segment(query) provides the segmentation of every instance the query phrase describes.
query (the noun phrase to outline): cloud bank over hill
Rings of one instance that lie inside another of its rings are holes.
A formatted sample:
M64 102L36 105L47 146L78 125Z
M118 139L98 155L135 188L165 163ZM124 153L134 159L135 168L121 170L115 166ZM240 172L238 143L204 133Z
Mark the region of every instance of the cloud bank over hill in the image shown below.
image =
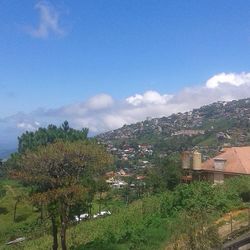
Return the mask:
M102 93L82 102L63 106L55 109L46 109L40 108L28 114L24 113L20 113L0 119L0 141L14 141L19 134L27 130L32 131L41 126L46 126L51 123L56 124L61 124L65 119L69 121L72 127L76 128L89 127L91 134L94 134L118 128L125 124L129 124L146 119L148 117L158 117L167 116L173 113L180 112L184 112L217 101L228 101L250 97L250 73L221 73L214 76L201 85L191 88L185 88L174 94L164 93L160 93L154 90L150 90L143 93L136 93L132 96L129 96L123 100L117 100L108 94Z

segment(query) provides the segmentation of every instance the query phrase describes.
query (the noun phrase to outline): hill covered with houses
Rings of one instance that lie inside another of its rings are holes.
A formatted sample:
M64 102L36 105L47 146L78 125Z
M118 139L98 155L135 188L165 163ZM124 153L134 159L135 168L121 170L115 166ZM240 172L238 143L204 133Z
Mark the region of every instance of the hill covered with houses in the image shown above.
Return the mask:
M218 102L198 108L188 112L173 114L167 117L155 118L149 118L144 121L129 125L125 125L121 128L98 135L97 139L108 146L109 151L118 156L118 158L124 160L142 158L146 158L150 156L162 157L172 153L194 148L195 147L203 153L203 157L206 158L216 153L218 149L224 146L236 146L249 145L250 141L250 98L237 100L227 102Z

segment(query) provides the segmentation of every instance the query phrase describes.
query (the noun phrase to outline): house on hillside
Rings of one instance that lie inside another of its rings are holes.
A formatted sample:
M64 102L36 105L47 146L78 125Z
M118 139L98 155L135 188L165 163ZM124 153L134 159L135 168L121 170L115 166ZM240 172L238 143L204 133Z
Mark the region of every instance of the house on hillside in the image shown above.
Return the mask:
M106 180L106 183L110 185L111 187L116 188L122 188L128 185L128 183L122 180L113 178L109 178L111 179Z
M189 152L184 152L182 156L182 167L185 173L182 179L185 182L189 182L193 180L207 180L212 182L216 184L219 183L223 183L225 178L229 178L234 176L245 175L250 175L250 146L245 146L243 147L235 147L225 148L215 157L202 162L202 158L200 153L196 151L191 155ZM193 164L191 169L191 160Z

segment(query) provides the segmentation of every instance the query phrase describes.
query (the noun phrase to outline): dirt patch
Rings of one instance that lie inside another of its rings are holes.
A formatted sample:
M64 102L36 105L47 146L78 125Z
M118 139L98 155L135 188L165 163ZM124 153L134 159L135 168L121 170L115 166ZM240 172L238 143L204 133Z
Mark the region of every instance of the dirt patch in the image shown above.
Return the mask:
M234 218L240 215L241 214L247 213L248 212L248 208L243 208L241 209L232 211L229 213L224 214L224 215L214 223L219 224L224 221L230 221L232 216L232 218Z
M231 234L240 230L243 228L247 227L249 225L248 218L248 212L249 214L248 208L244 208L242 209L236 210L229 213L225 214L219 219L214 223L218 226L218 232L221 240L223 240L223 241L228 238ZM186 249L186 248L185 244L186 240L184 235L180 235L177 239L173 240L170 244L165 247L165 250L171 250L175 249L182 250Z

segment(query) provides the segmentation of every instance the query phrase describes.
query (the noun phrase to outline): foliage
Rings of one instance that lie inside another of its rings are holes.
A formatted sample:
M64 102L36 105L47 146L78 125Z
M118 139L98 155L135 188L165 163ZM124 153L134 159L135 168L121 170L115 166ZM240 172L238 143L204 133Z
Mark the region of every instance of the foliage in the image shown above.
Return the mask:
M27 199L23 199L18 205L16 217L16 221L13 221L14 210L15 204L15 198L19 196L27 196L29 192L29 188L24 187L15 181L2 179L0 181L6 192L6 194L0 201L0 246L6 242L10 240L14 239L18 237L37 237L42 235L49 229L45 225L37 222L38 215L37 210L33 209L31 202Z
M20 159L21 155L22 154L16 153L12 153L14 154L11 154L10 158L4 163L2 169L2 173L3 177L8 177L9 173L10 170L17 169L18 167L18 163Z
M165 248L166 245L172 242L178 245L180 239L186 250L193 249L219 249L220 239L219 241L217 229L211 222L223 213L235 208L242 206L240 194L233 185L228 185L228 182L222 185L213 186L205 182L194 182L189 185L185 184L180 184L172 191L145 197L132 203L125 207L112 211L112 215L106 218L92 219L82 222L68 229L68 246L72 249L76 250L93 249L113 249L118 250L141 249L148 250ZM49 249L51 240L49 236L45 236L34 240L28 241L24 243L24 249ZM238 178L227 180L230 182L240 182ZM169 249L179 249L173 247Z
M68 121L64 121L60 127L51 124L46 128L40 128L34 132L29 132L27 131L21 135L18 139L18 152L12 153L7 162L5 162L0 170L0 175L7 176L9 171L14 169L17 170L18 166L18 162L19 162L22 154L27 150L34 151L40 146L45 146L49 144L53 143L59 140L64 141L69 141L71 142L80 140L81 141L87 141L88 129L84 128L81 130L77 130L69 127Z
M67 186L72 186L80 183L80 177L84 175L85 172L97 173L99 169L106 165L111 163L111 158L102 147L93 142L67 142L59 141L46 147L40 146L37 151L28 151L23 154L19 163L20 169L11 173L13 177L29 182L31 184L38 185L42 190L45 186L47 190L52 190L56 188L63 188L67 182Z
M226 189L231 189L235 190L236 193L241 197L244 202L250 202L250 177L248 176L240 176L236 178L231 178L226 180L225 185L228 188Z
M181 173L182 173L180 160L178 155L176 156L169 157L162 159L157 159L155 162L155 167L149 171L149 172L147 180L147 185L151 190L154 193L160 192L168 190L173 190L180 182Z
M119 211L108 217L100 219L85 221L68 230L69 239L68 243L71 249L98 249L102 243L103 249L108 246L112 246L115 249L122 249L121 246L125 249L144 249L147 245L151 246L147 249L152 249L152 243L151 245L152 240L156 246L155 249L157 249L166 235L165 232L168 230L160 219L159 209L159 203L160 199L157 197L151 196L135 202L129 205L128 207L120 209ZM27 242L25 249L31 249L41 243L40 249L46 249L44 242Z
M194 213L188 216L186 220L187 221L183 221L189 230L186 233L186 241L187 250L199 250L216 249L220 249L221 247L221 242L216 225L212 224L210 219L206 212L202 211L199 213Z
M219 186L213 186L207 182L194 182L190 184L182 184L178 186L172 193L166 193L161 207L162 215L165 216L170 216L179 211L184 210L190 212L195 212L206 211L210 213L222 213L240 205L241 203L240 197L237 194L233 189L223 185Z
M221 214L234 208L242 205L239 195L231 188L228 189L227 185L212 186L208 183L202 182L197 182L189 185L183 184L176 187L174 191L146 197L140 200L135 201L124 208L119 209L110 216L105 218L83 222L69 229L69 239L68 243L71 248L77 250L92 249L148 249L161 249L161 246L171 242L177 243L181 236L185 245L185 249L202 249L219 248L220 243L216 226L210 222ZM33 249L39 240L28 242L25 249ZM44 242L40 249L46 248Z
M61 238L62 249L66 249L66 230L70 215L69 212L70 207L81 200L82 194L88 190L81 184L81 177L88 173L96 174L99 170L112 162L111 158L106 152L104 148L93 142L83 142L79 141L75 142L65 141L57 141L57 142L43 146L39 146L36 151L27 150L22 154L18 170L12 172L12 177L23 181L28 184L33 186L35 191L32 195L32 199L35 204L47 204L52 222L52 226L54 239L53 249L57 249L58 245L57 240L57 223L56 217L60 216Z
M81 130L77 130L69 127L69 123L67 121L63 121L65 122L59 127L58 127L54 125L50 125L46 128L39 128L37 131L33 132L29 132L27 131L19 137L18 138L18 152L21 153L25 152L27 149L32 150L33 150L42 145L43 146L55 142L56 140L71 141L82 140L86 140L88 132L88 128L84 128Z
M91 217L92 213L92 203L94 196L94 191L92 187L90 185L88 188L88 192L85 192L80 195L79 199L74 202L75 203L71 205L69 211L69 220L74 220L76 215L79 218L81 214L88 213Z

